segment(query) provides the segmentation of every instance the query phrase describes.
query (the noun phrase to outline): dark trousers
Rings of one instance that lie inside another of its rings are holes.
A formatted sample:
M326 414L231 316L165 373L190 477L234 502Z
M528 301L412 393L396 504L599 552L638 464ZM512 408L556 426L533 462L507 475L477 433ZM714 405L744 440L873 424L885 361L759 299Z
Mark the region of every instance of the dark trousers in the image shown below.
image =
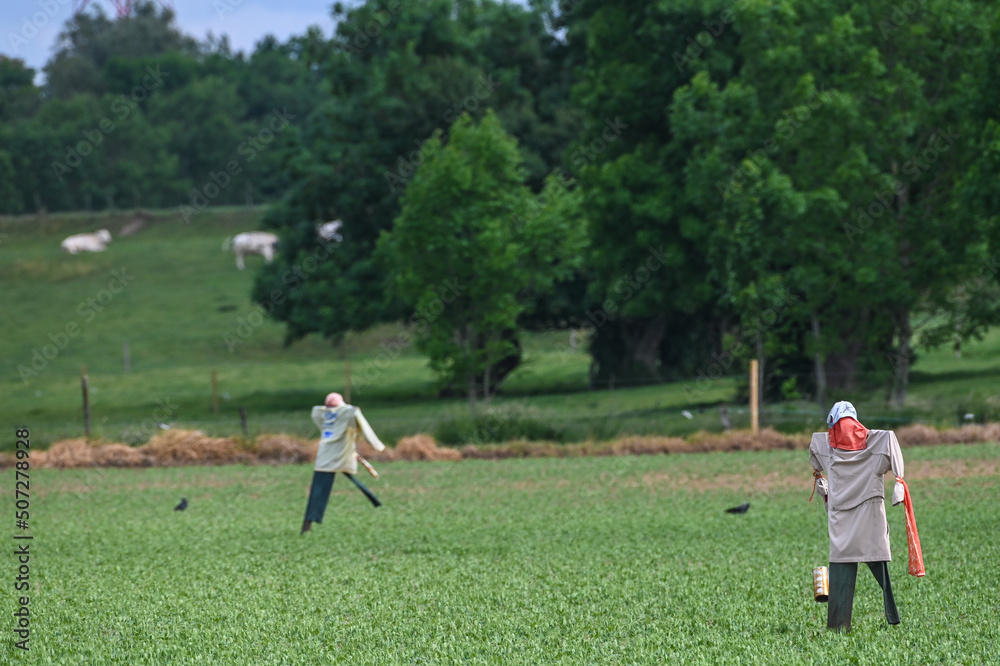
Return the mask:
M851 627L853 605L858 567L857 563L849 562L845 563L830 563L829 572L828 628L843 631L849 631ZM900 620L892 591L887 561L866 563L883 591L884 611L889 624L899 624Z
M314 471L305 517L305 520L321 524L333 485L335 473ZM362 491L376 508L382 504L373 493L358 481L351 474L342 473Z

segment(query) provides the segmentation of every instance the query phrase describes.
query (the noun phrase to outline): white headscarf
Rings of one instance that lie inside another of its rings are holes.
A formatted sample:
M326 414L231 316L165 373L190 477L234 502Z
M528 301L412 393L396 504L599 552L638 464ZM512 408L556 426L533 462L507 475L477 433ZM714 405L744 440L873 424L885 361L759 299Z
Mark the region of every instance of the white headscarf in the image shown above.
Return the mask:
M842 418L847 417L851 417L858 421L857 412L853 404L847 401L840 401L835 404L831 410L827 418L828 427L832 428L834 424Z

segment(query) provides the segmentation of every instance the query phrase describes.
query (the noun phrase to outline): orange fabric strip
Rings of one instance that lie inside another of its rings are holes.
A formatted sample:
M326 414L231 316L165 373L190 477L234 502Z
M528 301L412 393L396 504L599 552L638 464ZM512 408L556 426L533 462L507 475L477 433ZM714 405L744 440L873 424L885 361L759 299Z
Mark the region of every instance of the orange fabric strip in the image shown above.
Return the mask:
M922 578L926 574L923 561L921 548L910 495L908 487L906 483L902 478L897 476L896 481L900 483L904 489L904 499L903 503L906 515L906 528L908 543L909 566L908 569L909 574Z

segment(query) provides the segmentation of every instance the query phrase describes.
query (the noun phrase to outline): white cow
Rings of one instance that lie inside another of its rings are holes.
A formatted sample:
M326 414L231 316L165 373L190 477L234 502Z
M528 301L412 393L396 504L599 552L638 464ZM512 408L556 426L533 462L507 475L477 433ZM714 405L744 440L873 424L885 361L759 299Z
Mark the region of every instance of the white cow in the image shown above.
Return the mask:
M316 225L318 236L324 240L329 242L332 241L341 242L343 239L339 231L343 224L342 220L338 219L336 220Z
M244 270L244 257L249 254L257 254L262 256L268 263L272 261L275 253L275 247L279 240L277 235L267 232L244 232L226 239L223 245L223 250L228 250L231 245L236 257L236 264L239 270Z
M96 232L72 235L63 240L61 244L62 250L71 254L76 254L80 252L101 252L105 250L107 245L112 239L110 232L106 229L102 229Z

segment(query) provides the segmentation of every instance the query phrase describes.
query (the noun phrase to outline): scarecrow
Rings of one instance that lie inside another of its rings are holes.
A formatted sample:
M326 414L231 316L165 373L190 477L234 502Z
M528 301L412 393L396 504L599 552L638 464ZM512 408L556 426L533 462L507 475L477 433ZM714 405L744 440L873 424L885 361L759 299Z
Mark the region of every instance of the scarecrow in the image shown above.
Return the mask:
M829 563L828 629L850 631L858 565L861 561L868 566L882 590L886 618L889 624L898 624L900 620L891 586L888 564L891 559L889 533L884 500L884 475L891 470L895 475L896 482L892 496L893 507L905 503L910 557L909 573L924 576L922 557L907 486L903 480L904 464L898 441L893 431L867 429L858 421L856 409L849 401L834 404L827 420L829 432L813 434L810 445L810 461L814 470L814 488L823 496L829 524Z
M345 403L340 393L330 393L325 400L325 405L313 407L311 416L322 434L318 449L305 517L300 534L310 531L313 522L321 523L333 485L335 473L341 472L362 491L375 507L382 505L377 497L353 477L360 461L374 477L379 478L374 468L357 453L356 442L359 432L377 451L386 449L370 426L359 408Z

